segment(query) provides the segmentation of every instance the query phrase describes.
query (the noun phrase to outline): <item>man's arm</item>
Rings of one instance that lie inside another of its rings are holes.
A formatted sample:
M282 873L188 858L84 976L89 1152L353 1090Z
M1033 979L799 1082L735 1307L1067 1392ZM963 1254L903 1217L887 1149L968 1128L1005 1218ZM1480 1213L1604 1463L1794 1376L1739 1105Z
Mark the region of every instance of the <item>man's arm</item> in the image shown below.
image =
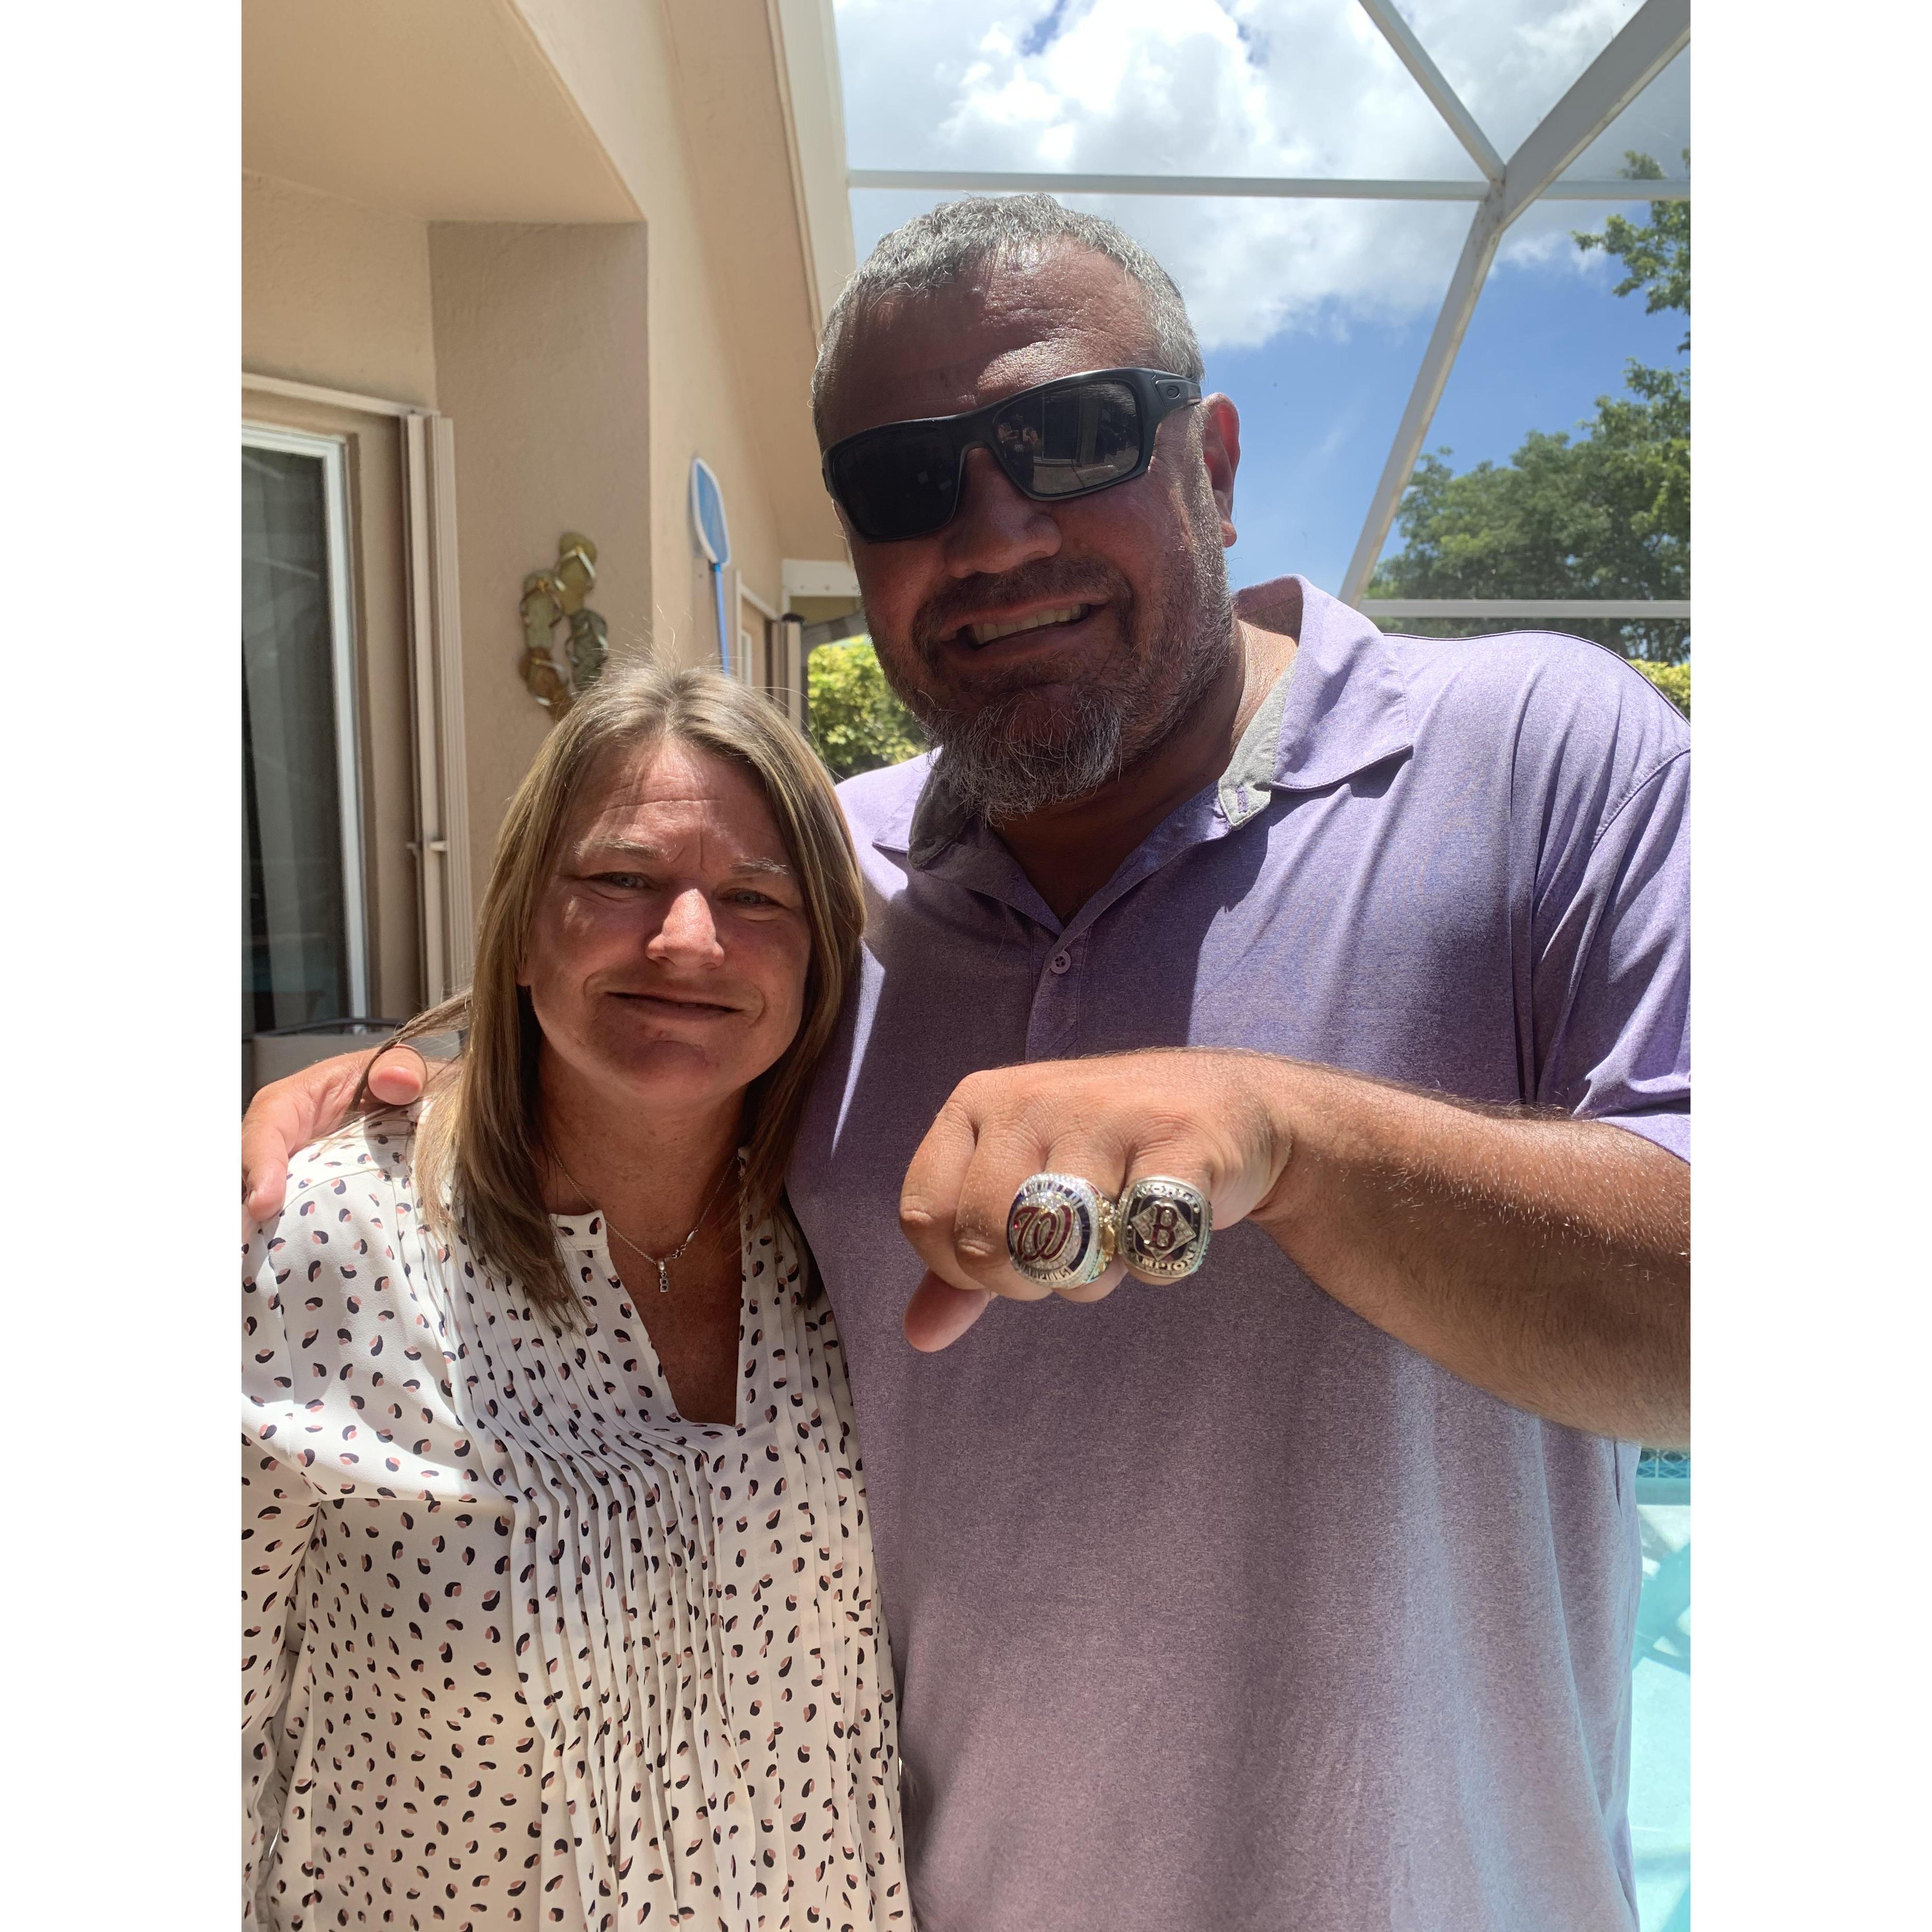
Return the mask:
M1251 1053L1186 1049L1018 1066L973 1076L958 1088L914 1160L902 1201L902 1226L932 1271L907 1307L906 1333L916 1347L943 1348L979 1316L992 1294L1036 1300L1048 1292L1014 1272L1006 1256L1005 1219L1015 1191L1029 1174L1047 1169L1079 1174L1110 1196L1142 1174L1168 1174L1199 1186L1212 1200L1217 1227L1251 1218L1316 1284L1359 1315L1480 1388L1549 1419L1597 1433L1670 1445L1688 1440L1688 1167L1672 1154L1614 1126L1480 1111L1329 1069ZM1069 1299L1097 1299L1124 1278L1120 1263Z
M1599 1122L1496 1115L1313 1067L1284 1068L1280 1103L1297 1126L1282 1178L1252 1217L1306 1274L1342 1304L1462 1377L1515 1406L1583 1430L1664 1446L1688 1445L1690 1419L1689 1166L1640 1136Z

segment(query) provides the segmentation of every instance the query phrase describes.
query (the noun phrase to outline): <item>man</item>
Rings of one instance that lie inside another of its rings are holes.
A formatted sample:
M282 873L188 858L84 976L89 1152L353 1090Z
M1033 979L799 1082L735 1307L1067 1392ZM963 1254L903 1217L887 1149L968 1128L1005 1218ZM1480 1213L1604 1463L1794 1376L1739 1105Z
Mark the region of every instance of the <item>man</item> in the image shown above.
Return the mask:
M953 204L886 238L829 321L814 404L880 662L940 750L842 788L871 898L864 980L812 1100L790 1193L833 1300L851 1366L899 1686L914 1904L926 1932L1195 1928L1628 1928L1635 1924L1627 1824L1630 1646L1639 1578L1633 1492L1636 1443L1688 1439L1687 734L1674 711L1610 655L1566 639L1395 640L1296 578L1233 610L1226 585L1239 421L1226 398L1198 396L1200 355L1172 284L1120 230L1036 196ZM1160 1285L1108 1268L1054 1295L1009 1260L1009 1207L1035 1173L1072 1175L1110 1201L1140 1178L1170 1177L1212 1202L1211 1251L1196 1274Z

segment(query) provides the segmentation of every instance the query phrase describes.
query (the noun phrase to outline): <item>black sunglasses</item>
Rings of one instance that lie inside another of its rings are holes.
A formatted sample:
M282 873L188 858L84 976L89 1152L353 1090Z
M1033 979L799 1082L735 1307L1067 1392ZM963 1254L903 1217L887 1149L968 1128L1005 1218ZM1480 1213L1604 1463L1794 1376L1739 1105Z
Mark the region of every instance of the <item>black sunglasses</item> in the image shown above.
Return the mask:
M962 415L888 423L841 440L825 451L821 468L827 488L860 536L872 543L924 536L944 526L957 512L967 452L986 448L1016 489L1034 501L1058 501L1092 494L1138 478L1149 466L1159 424L1171 412L1201 399L1199 382L1168 372L1122 368L1064 376Z

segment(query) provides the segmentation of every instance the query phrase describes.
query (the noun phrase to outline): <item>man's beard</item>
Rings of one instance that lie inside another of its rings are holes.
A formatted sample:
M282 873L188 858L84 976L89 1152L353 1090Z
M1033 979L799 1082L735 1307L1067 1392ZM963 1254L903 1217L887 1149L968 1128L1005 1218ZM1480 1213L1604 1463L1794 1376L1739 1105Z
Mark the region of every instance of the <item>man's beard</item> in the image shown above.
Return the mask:
M940 752L934 776L958 804L994 825L1090 796L1166 740L1196 708L1226 660L1233 628L1217 508L1209 497L1190 507L1190 543L1156 610L1142 613L1126 579L1108 566L1055 558L994 578L974 578L920 613L914 624L914 654L932 669L955 626L946 623L946 604L956 610L1052 598L1069 603L1107 602L1119 612L1128 647L1101 678L1060 690L1050 717L1024 723L1040 686L1057 680L1050 664L974 681L981 701L970 708L951 708L928 689L890 680Z
M937 776L950 795L976 815L994 824L1028 816L1049 806L1085 796L1117 778L1123 767L1124 708L1114 692L1091 686L1075 688L1050 718L1022 731L1018 724L1032 702L1032 687L1022 686L969 711L950 712L922 697L909 697L908 702L940 751Z

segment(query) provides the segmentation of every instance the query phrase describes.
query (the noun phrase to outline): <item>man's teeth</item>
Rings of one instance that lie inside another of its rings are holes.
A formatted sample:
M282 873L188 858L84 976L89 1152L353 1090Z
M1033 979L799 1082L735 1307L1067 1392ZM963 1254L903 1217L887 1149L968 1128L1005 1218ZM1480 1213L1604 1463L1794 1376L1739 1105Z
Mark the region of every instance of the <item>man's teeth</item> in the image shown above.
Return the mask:
M1088 614L1091 607L1076 604L1044 610L1011 620L976 623L970 626L970 634L975 645L981 646L1000 638L1034 628L1078 621Z

